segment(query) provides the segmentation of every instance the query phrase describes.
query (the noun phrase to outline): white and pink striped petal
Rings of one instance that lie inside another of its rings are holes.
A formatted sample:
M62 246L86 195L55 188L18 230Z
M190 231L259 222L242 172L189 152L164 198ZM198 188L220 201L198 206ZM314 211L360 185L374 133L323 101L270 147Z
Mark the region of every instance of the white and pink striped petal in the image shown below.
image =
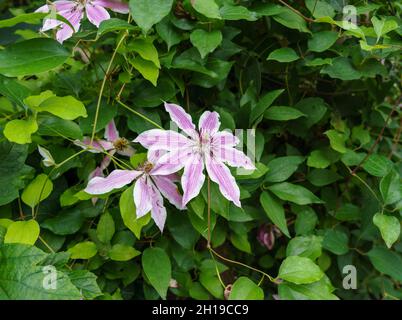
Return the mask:
M256 169L250 158L248 157L241 151L232 147L222 147L220 148L214 148L213 151L213 155L214 159L218 160L218 161L227 163L229 166L236 167L242 167L245 169L252 170Z
M179 192L178 187L174 184L173 179L169 176L152 176L152 178L156 186L162 194L168 201L179 209L184 209L182 205L182 197Z
M102 177L95 177L89 181L85 191L90 194L103 194L122 187L130 183L141 175L143 174L143 172L134 170L113 170L110 175L104 178Z
M93 4L104 7L110 9L115 12L124 14L128 14L129 12L129 7L127 3L124 3L119 0L95 0L91 2L93 3Z
M140 218L144 216L150 211L152 207L151 196L151 187L148 181L149 177L143 176L137 180L135 184L133 192L134 202L136 206L136 214L137 218Z
M119 137L119 133L116 127L114 120L111 120L107 125L105 128L105 132L104 136L106 140L112 142L118 139Z
M192 141L181 134L170 130L153 129L143 132L133 141L139 143L146 148L151 148L157 150L165 150L169 151L184 147L192 144Z
M207 133L205 134L211 135L215 134L219 129L220 125L219 114L216 112L205 111L201 116L199 120L199 129L201 134Z
M195 130L195 126L192 121L192 116L185 112L185 111L182 107L176 104L166 103L165 101L165 108L166 110L169 114L172 121L176 123L177 126L191 137L194 136Z
M236 183L235 179L232 175L229 169L222 163L208 156L206 158L206 168L209 176L212 181L218 184L220 191L224 197L233 202L236 206L241 207L240 198L240 192L239 188Z
M102 6L94 4L91 2L87 2L86 6L85 7L87 17L90 22L97 27L104 21L110 19L110 16L106 9Z
M193 153L188 157L187 162L185 166L181 181L182 186L184 194L183 195L183 199L182 203L183 207L187 205L188 202L199 194L203 184L205 180L205 175L203 174L204 164L201 155L197 153Z

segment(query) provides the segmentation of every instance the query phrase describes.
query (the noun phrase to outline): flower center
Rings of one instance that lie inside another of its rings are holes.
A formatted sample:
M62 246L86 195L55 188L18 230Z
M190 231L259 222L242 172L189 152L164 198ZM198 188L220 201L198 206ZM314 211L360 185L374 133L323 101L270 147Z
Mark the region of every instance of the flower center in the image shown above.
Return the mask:
M194 151L200 154L204 154L210 151L210 145L211 139L210 135L206 132L203 132L201 131L196 139L197 141L194 147Z
M144 163L143 168L143 169L145 173L149 173L153 168L153 164L147 161L147 162Z
M114 148L118 151L122 151L129 145L129 141L127 139L123 138L119 138L113 142Z

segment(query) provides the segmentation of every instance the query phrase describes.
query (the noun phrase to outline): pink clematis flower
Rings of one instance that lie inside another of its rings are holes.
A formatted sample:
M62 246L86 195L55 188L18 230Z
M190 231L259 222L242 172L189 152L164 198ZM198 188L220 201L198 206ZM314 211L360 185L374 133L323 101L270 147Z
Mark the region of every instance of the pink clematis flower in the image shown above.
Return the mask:
M120 136L113 119L106 125L104 136L105 140L94 140L92 144L92 148L89 148L88 151L94 153L101 153L106 151L110 155L106 155L103 159L100 165L89 175L89 179L96 176L103 176L103 171L108 167L111 162L111 157L116 153L121 155L130 157L134 154L135 150L129 144L128 140ZM82 141L78 140L74 141L74 144L83 148L83 149L87 149L91 143L91 139L88 137L84 137Z
M154 151L148 153L148 161L141 166L138 170L113 170L110 175L105 178L101 177L95 177L89 181L85 191L90 194L97 195L106 193L114 189L117 189L129 184L136 179L133 193L134 201L136 208L136 216L139 218L145 215L150 211L153 219L158 227L162 232L164 228L167 213L163 203L163 196L179 209L184 209L182 205L182 198L178 191L178 189L174 182L179 180L175 174L165 175L160 175L156 173L162 168L156 161L163 153L163 151Z
M169 130L154 129L142 133L134 140L150 150L163 150L170 151L160 158L158 163L171 165L162 167L158 173L163 174L172 173L184 168L181 183L184 191L183 198L183 205L185 205L192 199L198 195L205 180L204 172L204 165L211 180L218 184L221 194L240 208L240 189L226 164L235 167L241 167L251 170L256 169L250 159L242 152L234 147L240 142L232 133L225 131L219 131L220 124L218 112L205 111L199 119L199 131L195 128L190 115L185 112L183 108L175 104L165 103L165 108L171 118L188 136Z
M55 19L46 19L41 30L44 32L59 27L56 37L59 42L62 43L80 29L81 21L85 14L91 23L98 27L102 21L110 19L110 15L105 8L111 9L112 11L120 13L127 14L129 11L128 5L118 0L60 0L55 2L51 5L45 5L37 9L35 12L40 12L47 13L51 11L53 4L57 13L59 14L69 21L74 28L73 31L70 26L62 22Z

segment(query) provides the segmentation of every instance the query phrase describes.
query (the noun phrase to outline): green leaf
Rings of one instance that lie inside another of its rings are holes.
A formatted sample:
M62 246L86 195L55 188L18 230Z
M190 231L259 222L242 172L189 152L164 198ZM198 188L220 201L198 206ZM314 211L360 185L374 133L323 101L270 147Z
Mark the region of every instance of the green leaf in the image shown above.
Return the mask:
M230 3L226 3L223 7L220 8L220 14L223 20L240 20L255 21L259 18L258 17L257 13L249 10L245 7L240 5L231 5Z
M310 32L310 31L307 27L306 21L296 13L290 9L286 7L281 7L281 12L273 16L273 19L277 22L291 29L295 29L301 32L311 33Z
M209 32L202 29L196 29L191 33L190 38L191 43L197 48L200 53L202 58L203 58L208 54L212 52L221 44L222 40L222 34L220 30L216 30Z
M324 100L320 98L307 98L299 101L294 107L300 110L307 117L299 118L296 122L302 124L302 130L308 129L320 121L324 116L326 112L328 107Z
M40 114L37 119L38 124L39 128L36 134L43 136L66 137L68 138L82 140L83 134L79 125L73 121L67 120L62 119L48 114Z
M142 264L144 272L148 279L150 283L155 289L162 298L162 299L166 299L167 292L171 278L171 263L169 257L163 249L156 247L152 248L148 248L143 252L142 257Z
M389 250L384 247L375 247L367 253L368 257L375 268L380 272L390 276L397 281L402 282L402 270L400 267L402 264L402 257L399 253Z
M39 21L48 15L48 13L33 12L34 13L21 14L16 16L9 19L1 20L0 23L0 28L8 27L12 27L20 23L30 23L34 24L39 23L41 22Z
M345 143L346 142L348 138L346 134L339 132L335 130L329 130L325 132L325 134L328 138L330 141L331 148L341 153L345 153L347 150Z
M71 255L71 259L89 259L93 257L97 254L97 248L95 242L85 241L80 243L79 243L68 249L68 251Z
M398 240L400 235L401 229L401 224L398 218L380 213L376 213L373 218L373 223L380 229L381 235L387 246L389 248Z
M274 60L280 62L285 62L287 63L292 62L299 59L299 57L295 51L291 48L279 48L281 49L277 49L270 53L270 54L267 59L268 60Z
M219 274L227 270L226 266L220 263L210 259L205 259L201 262L199 278L201 285L206 288L216 299L222 299L225 297L223 296L224 292L222 286L220 282L217 274Z
M0 246L0 300L75 300L82 299L80 292L71 282L67 275L59 271L55 275L54 279L44 267L39 265L47 256L44 252L33 246L18 244L6 244ZM45 288L44 283L52 286L52 279L58 280L53 289ZM50 276L49 281L44 278L47 274Z
M136 214L136 209L134 204L133 191L133 186L131 186L122 193L119 203L120 211L124 224L127 228L133 232L137 239L140 239L141 235L141 231L142 227L148 224L151 218L149 214L137 219Z
M82 211L77 208L73 208L71 209L62 211L55 216L47 219L41 223L41 227L49 230L58 235L67 235L75 233L80 229L85 219L85 216Z
M82 294L86 299L93 299L103 294L99 287L97 283L97 276L92 273L86 270L73 270L68 272L68 276L74 286L78 288Z
M286 201L290 201L300 205L303 205L313 203L321 203L323 202L307 189L299 185L295 185L287 182L281 182L283 183L276 184L268 187L268 189L281 199Z
M279 269L278 277L284 280L297 284L306 284L315 282L320 280L324 275L322 271L311 259L304 257L294 256L290 256L285 259L282 263Z
M234 283L231 290L229 297L229 300L263 300L264 298L264 293L262 289L251 280L249 278L245 277L239 277Z
M145 1L141 0L130 0L129 2L130 12L134 20L144 33L148 32L152 26L161 21L164 17L168 15L172 7L173 0L149 0Z
M339 157L337 152L336 152L331 149L327 148L323 148L316 150L312 151L307 160L307 165L310 167L318 168L319 169L323 169L327 167L332 163L338 160Z
M255 107L251 110L250 117L250 124L254 123L260 116L264 114L265 110L285 91L282 89L277 90L271 91L267 93L260 99Z
M391 160L384 156L379 154L371 154L366 160L363 164L362 166L365 171L374 176L379 177L385 177L391 170L393 166L393 164Z
M220 10L219 12L219 7L216 3L215 0L191 0L191 3L194 9L206 17L214 19L221 19Z
M334 289L326 276L324 276L318 281L313 283L300 285L291 283L283 283L279 284L278 289L279 296L281 300L339 300L332 292Z
M27 120L12 120L7 123L3 131L4 135L10 142L14 142L20 144L32 143L31 135L37 131L38 127L37 123L35 119L32 118Z
M400 187L400 179L399 174L395 171L391 170L388 174L381 179L380 184L380 191L385 204L392 204L402 199L402 191Z
M107 33L116 31L127 30L135 30L136 28L132 25L126 21L116 18L111 18L106 20L102 21L98 28L97 37L99 37Z
M0 52L0 74L11 77L20 76L31 75L51 70L61 65L69 58L70 54L59 42L48 38L38 38L24 41L23 41L10 45Z
M41 19L45 19L46 17L50 18L50 17L55 20L61 21L65 23L71 28L73 28L69 20L68 20L64 17L58 14L52 12L48 13L36 12L32 12L30 13L26 13L20 14L12 18L3 20L0 21L0 28L8 27L12 27L20 23L37 24L41 23Z
M356 80L361 78L362 74L354 67L349 59L345 57L338 57L333 59L331 65L327 65L322 68L321 71L322 74L326 74L332 78L339 79L347 81L348 80Z
M73 120L79 117L87 118L87 112L84 104L80 101L71 96L59 97L53 96L40 103L40 105L34 108L39 112L48 112L66 120Z
M159 68L161 67L160 64L157 50L150 39L151 38L144 39L140 39L138 38L133 40L129 43L128 48L132 51L136 52L140 55L142 59L153 62L156 67Z
M5 234L4 243L17 243L30 245L34 245L38 238L40 233L40 228L38 223L34 220L30 220L28 221L18 221L14 222L8 226L6 236Z
M269 170L265 177L265 181L270 182L281 182L286 180L296 171L298 167L305 159L304 157L300 156L287 156L275 158L268 162L267 166L268 166Z
M336 219L343 221L351 221L360 219L361 213L359 207L355 205L348 203L346 203L336 211L335 216Z
M19 197L19 189L24 188L24 179L32 168L24 164L28 154L28 145L23 145L13 144L7 141L4 141L0 143L0 205L6 204Z
M6 97L11 101L20 106L25 108L24 99L30 95L30 89L16 81L16 80L5 77L1 75L0 76L0 94Z
M324 0L306 0L305 2L306 6L311 13L315 18L325 17L327 16L331 17L331 18L335 16L335 12L334 8L331 4Z
M51 193L53 189L53 183L46 174L39 174L24 190L21 197L22 201L29 206L33 208L40 202L47 198Z
M301 112L297 109L291 107L283 106L272 106L265 111L264 116L266 119L280 121L286 121L295 119L306 116L306 115Z
M335 43L338 38L338 33L331 31L322 31L313 34L312 38L308 40L308 47L310 51L317 52L323 52L327 50Z
M115 224L112 216L107 210L101 217L98 223L96 231L97 236L100 241L104 243L109 243L111 240L115 232Z
M346 254L349 250L348 242L348 238L347 234L343 232L338 230L328 229L325 233L322 245L326 249L337 255L341 255Z
M295 223L295 230L297 235L303 235L311 233L314 229L318 221L318 219L317 215L312 208L308 207L309 206L297 207L298 206L294 207L292 205L292 209L297 213L297 215Z
M156 25L156 30L160 37L166 42L168 47L168 51L170 51L170 48L175 45L181 42L182 40L182 36L181 34L174 26L169 20L168 16L167 18L165 18L160 22Z
M269 193L265 191L260 194L260 202L265 212L270 219L286 236L290 237L284 210L282 205L279 201L272 197Z
M380 38L381 37L390 32L394 30L398 29L399 26L397 21L392 19L379 19L378 17L374 16L373 16L371 20L375 32L377 36L377 43Z
M116 244L109 250L108 254L111 260L118 261L128 261L141 254L142 253L138 251L132 247L127 245L120 244Z
M316 259L321 256L322 250L321 251L322 246L321 244L323 239L324 238L312 235L310 236L296 237L290 240L287 247L286 252L286 256L296 256L305 257L309 258L314 261Z
M371 139L369 131L364 129L363 125L359 125L361 126L357 126L353 127L352 132L352 139L357 140L360 142L360 145L364 145L370 142Z
M320 187L331 184L340 179L342 177L335 172L330 170L324 169L313 169L308 173L307 178L308 181L315 186Z
M140 72L143 77L152 83L155 87L157 86L157 82L159 75L159 69L153 62L146 60L145 60L139 56L138 56L133 59L129 59L132 66Z

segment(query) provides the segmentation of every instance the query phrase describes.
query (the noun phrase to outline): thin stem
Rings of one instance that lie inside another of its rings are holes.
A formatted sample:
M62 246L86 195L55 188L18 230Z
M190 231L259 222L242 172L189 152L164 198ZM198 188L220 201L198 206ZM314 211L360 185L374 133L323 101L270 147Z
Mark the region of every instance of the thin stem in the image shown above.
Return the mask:
M282 0L278 0L280 3L284 5L291 10L304 19L309 22L314 22L314 19L309 18L302 14L302 13L291 6L284 1Z
M51 253L55 253L54 249L40 236L39 235L39 240L49 249Z
M209 176L207 176L208 196L207 200L208 202L208 227L207 248L209 249L210 253L215 255L221 259L227 262L239 265L249 269L257 272L265 276L272 282L276 284L278 284L277 283L276 279L272 277L268 274L263 271L260 270L248 265L238 261L232 260L221 255L214 250L211 246L211 229L210 208L211 199L210 188L210 180ZM219 271L218 269L217 272Z
M365 181L351 170L349 167L347 167L351 175L359 180L373 195L378 202L383 206L383 204L382 202L377 195L373 189L368 185L366 181Z
M239 265L254 271L259 273L265 276L272 282L276 284L277 283L276 279L272 277L268 274L263 271L248 265L241 262L229 259L221 255L215 251L211 248L209 248L210 251L218 257L223 260L227 262Z
M223 281L220 275L219 268L218 268L216 260L214 256L210 250L210 252L211 256L215 264L216 273L219 280L221 284L224 289L226 288L226 286Z
M382 128L379 135L369 150L367 154L355 168L351 171L351 175L354 176L357 171L370 156L373 152L375 148L379 143L382 140L385 129L388 125L389 120L391 119L392 115L396 109L396 108L400 103L400 98L397 103L395 103L392 109L388 115L383 127Z
M156 127L163 130L163 128L158 124L144 115L133 109L129 107L125 104L119 100L116 100L118 104L119 103L122 106L138 116L150 123Z
M211 202L211 196L210 183L210 179L208 175L207 180L208 201L207 205L208 223L208 228L207 243L207 247L210 248L211 248L211 210L210 206Z
M118 50L121 45L129 33L127 31L121 38L116 47L115 51L114 51L108 66L104 77L102 83L98 98L93 126L90 143L90 145L92 145L94 140L99 113L103 93L109 74L110 71L115 58Z

